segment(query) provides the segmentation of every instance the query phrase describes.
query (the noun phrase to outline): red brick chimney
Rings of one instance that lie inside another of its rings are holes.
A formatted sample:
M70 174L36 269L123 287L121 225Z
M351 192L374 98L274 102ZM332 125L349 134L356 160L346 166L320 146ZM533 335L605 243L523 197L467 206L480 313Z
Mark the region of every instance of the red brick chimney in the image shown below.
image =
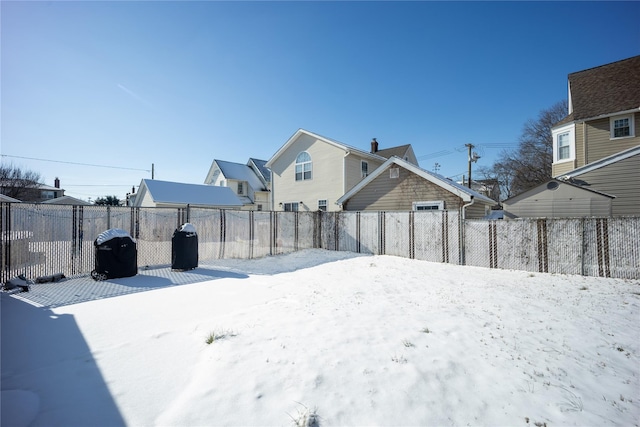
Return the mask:
M376 139L377 138L373 138L371 142L371 153L376 153L378 150L378 143Z
M60 188L60 181L58 177L56 177L54 181L54 187L56 188Z

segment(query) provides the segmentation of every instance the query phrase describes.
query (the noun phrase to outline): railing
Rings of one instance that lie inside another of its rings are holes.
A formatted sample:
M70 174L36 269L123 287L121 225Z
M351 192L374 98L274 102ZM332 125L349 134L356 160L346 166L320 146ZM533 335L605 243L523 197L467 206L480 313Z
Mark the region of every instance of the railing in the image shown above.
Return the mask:
M144 208L0 203L1 246L2 250L0 276L2 283L19 274L32 278L60 273L69 277L89 274L95 266L94 240L102 232L111 228L120 228L130 233L137 243L139 267L168 266L171 262L171 240L174 230L186 222L193 223L198 235L200 261L211 261L226 258L257 258L312 248L375 254L384 254L436 262L540 272L640 279L640 217L583 218L573 219L524 219L501 221L461 220L458 213L450 211L426 212L276 212L241 211L195 208Z

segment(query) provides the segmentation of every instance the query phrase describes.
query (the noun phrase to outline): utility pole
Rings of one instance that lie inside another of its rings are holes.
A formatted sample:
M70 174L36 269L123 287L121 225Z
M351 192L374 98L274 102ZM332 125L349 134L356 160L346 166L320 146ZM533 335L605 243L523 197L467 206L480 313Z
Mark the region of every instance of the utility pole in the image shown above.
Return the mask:
M154 177L154 163L152 163L151 176L152 174L151 178L153 181Z
M472 169L471 164L473 162L477 162L477 160L481 157L475 152L474 151L472 155L472 150L475 146L472 144L465 144L465 145L468 149L468 188L472 189L471 188L472 184L471 185L472 180L471 178L472 174L471 173Z

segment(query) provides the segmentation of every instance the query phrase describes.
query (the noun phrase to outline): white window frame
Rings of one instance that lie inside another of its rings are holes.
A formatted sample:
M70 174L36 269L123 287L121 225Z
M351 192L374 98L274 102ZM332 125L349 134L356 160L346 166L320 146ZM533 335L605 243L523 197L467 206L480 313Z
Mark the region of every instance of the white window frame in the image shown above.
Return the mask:
M432 211L436 210L440 211L444 210L445 205L443 200L438 201L420 201L412 203L412 211ZM429 209L424 209L426 207Z
M244 182L238 182L237 185L237 194L240 195L244 195Z
M570 132L565 132L557 135L557 145L558 149L557 154L558 161L568 160L571 156Z
M628 114L626 115L614 116L610 117L610 139L613 140L629 138L635 137L635 128L634 124L635 120L634 114ZM615 136L615 121L625 120L623 119L627 119L629 123L629 135L619 136Z
M390 175L390 179L398 179L400 174L400 168L398 167L393 168L393 167L389 169Z
M302 181L311 180L313 175L312 172L312 159L309 153L305 151L297 154L294 169L295 181Z
M572 122L571 124L563 126L559 128L552 130L553 144L553 163L562 163L576 160L575 159L575 126ZM567 158L560 159L559 156L560 149L559 142L560 136L564 136L562 135L567 135L568 140L569 154Z
M299 202L287 202L283 203L283 210L286 211L293 211L291 212L299 211Z
M319 199L318 202L318 210L321 211L327 211L327 200L325 199Z
M369 174L368 169L368 162L363 160L361 162L361 176L362 178L366 178L368 175Z

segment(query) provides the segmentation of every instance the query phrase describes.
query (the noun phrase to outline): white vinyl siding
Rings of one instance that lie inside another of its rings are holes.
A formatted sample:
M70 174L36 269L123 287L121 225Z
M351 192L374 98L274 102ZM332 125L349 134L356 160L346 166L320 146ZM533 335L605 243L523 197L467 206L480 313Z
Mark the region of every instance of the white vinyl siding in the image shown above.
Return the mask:
M341 210L334 202L346 192L344 185L344 175L345 151L337 147L303 133L289 146L287 150L281 153L271 166L273 197L274 206L278 208L280 203L296 200L304 202L303 210L314 209L319 199L327 199L327 211ZM309 154L313 163L313 175L321 179L295 181L295 168L296 158L303 150ZM357 161L356 170L359 176L361 162Z

